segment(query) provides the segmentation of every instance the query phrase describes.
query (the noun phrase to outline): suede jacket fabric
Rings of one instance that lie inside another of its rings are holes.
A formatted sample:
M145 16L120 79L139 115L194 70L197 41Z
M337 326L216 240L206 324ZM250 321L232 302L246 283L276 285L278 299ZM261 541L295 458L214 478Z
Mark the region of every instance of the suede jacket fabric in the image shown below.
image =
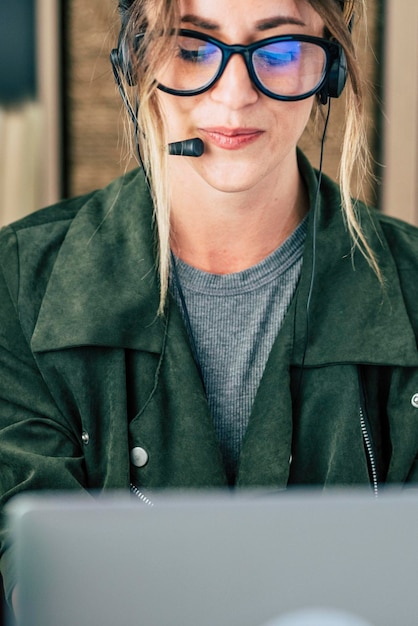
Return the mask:
M133 172L111 184L108 188L40 211L3 230L0 236L0 480L1 504L20 491L36 489L129 489L130 482L145 491L163 487L223 487L227 482L208 406L179 310L171 300L164 318L156 314L159 300L151 201L141 172ZM351 253L352 245L341 216L339 187L324 177L316 214L316 229L311 211L301 276L295 296L270 355L253 407L239 462L237 486L285 488L292 484L331 486L369 485L376 491L385 483L415 483L418 479L418 229L361 207L363 228L378 258L384 280L382 285L359 252ZM15 581L3 530L1 566L8 594ZM300 167L314 206L317 174L300 154ZM140 468L130 463L130 450L136 446L145 451L145 463Z

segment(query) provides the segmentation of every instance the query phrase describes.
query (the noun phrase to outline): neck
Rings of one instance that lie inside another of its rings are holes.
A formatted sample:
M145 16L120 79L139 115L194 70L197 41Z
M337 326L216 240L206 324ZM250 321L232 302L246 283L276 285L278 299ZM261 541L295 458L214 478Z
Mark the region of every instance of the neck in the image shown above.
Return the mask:
M172 175L171 246L175 254L185 262L197 268L211 273L224 274L241 271L260 262L284 242L306 215L309 203L306 190L298 170L295 157L294 167L287 168L280 177L275 176L274 181L263 181L253 189L234 192L226 192L210 186L201 179L193 176L189 168L184 167L176 168Z

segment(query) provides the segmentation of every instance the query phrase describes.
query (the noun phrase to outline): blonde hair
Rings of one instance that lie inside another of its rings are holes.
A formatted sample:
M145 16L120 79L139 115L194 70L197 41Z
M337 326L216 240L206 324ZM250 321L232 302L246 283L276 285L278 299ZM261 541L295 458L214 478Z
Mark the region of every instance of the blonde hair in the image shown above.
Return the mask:
M124 16L124 26L120 44L130 60L138 59L131 71L137 79L137 84L131 93L133 108L137 108L138 124L136 132L145 172L149 182L153 202L156 227L156 252L160 282L160 314L164 311L170 275L170 192L168 176L168 160L166 126L158 101L154 77L163 63L173 39L170 35L179 24L178 3L174 0L134 0ZM362 77L348 23L354 10L357 21L364 14L364 0L346 0L343 11L336 0L307 0L324 21L327 36L334 38L342 45L347 59L348 78L346 89L346 110L344 138L339 173L343 214L353 243L353 249L358 247L381 281L380 270L375 256L363 232L351 191L354 167L362 180L369 174L369 156L364 119ZM139 32L144 33L137 50L132 49L135 36ZM320 104L314 107L314 115L318 115ZM140 103L139 108L134 105L136 97Z
M365 0L346 0L343 14L334 1L326 0L307 0L323 20L328 35L339 42L343 47L347 61L348 83L345 90L346 104L345 129L339 171L339 179L343 212L348 230L353 242L353 249L357 247L370 265L381 283L382 279L381 272L375 255L363 233L357 209L357 201L352 196L352 182L354 169L358 176L360 190L363 182L371 176L370 155L367 138L364 110L364 79L356 56L356 52L351 35L352 21L366 20ZM318 113L317 106L314 114Z

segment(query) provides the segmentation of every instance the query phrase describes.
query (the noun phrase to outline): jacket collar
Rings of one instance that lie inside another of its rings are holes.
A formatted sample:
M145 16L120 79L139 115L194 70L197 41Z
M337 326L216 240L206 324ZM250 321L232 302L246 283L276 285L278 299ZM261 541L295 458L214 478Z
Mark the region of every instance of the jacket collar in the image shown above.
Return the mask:
M310 222L304 251L303 268L295 302L295 332L294 359L296 364L301 364L305 350L305 366L319 366L331 363L354 363L392 365L418 365L418 354L415 334L405 306L397 269L375 211L368 210L362 203L358 205L363 230L372 248L376 252L383 279L383 286L357 248L353 251L352 241L346 229L342 215L339 187L324 175L316 215L310 211ZM308 188L310 196L310 206L314 207L317 181L317 175L303 155L299 154L299 166ZM308 308L311 279L313 285Z
M32 339L33 351L46 351L81 345L116 346L160 352L163 343L165 324L157 315L159 292L155 263L155 249L151 200L143 178L138 171L113 182L108 188L89 196L73 220L61 247L47 285ZM351 254L352 245L341 215L339 188L324 176L316 216L316 236L314 277L309 309L309 331L305 362L306 366L355 362L381 364L418 365L418 356L415 337L404 303L396 267L377 220L364 211L363 227L379 258L385 282L384 289L360 253ZM294 363L301 364L306 343L307 307L313 264L314 214L311 210L300 282L293 307L295 318ZM317 175L303 155L299 154L299 165L309 191L311 208L315 201Z
M122 347L160 352L164 334L165 323L157 316L159 293L155 264L152 204L144 179L135 171L115 181L107 188L89 196L72 221L60 249L47 285L32 338L31 344L34 351L45 351L83 345Z

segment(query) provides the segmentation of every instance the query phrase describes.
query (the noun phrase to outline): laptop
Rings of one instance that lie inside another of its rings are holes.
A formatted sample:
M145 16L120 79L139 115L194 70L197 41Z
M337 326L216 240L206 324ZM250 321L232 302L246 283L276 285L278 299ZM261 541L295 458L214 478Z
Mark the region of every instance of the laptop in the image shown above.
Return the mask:
M389 493L377 499L369 492L346 491L332 492L293 492L230 494L223 493L159 494L142 502L129 496L113 494L95 498L63 494L20 496L7 506L10 523L16 541L20 599L20 626L416 626L418 620L418 496L412 492Z

